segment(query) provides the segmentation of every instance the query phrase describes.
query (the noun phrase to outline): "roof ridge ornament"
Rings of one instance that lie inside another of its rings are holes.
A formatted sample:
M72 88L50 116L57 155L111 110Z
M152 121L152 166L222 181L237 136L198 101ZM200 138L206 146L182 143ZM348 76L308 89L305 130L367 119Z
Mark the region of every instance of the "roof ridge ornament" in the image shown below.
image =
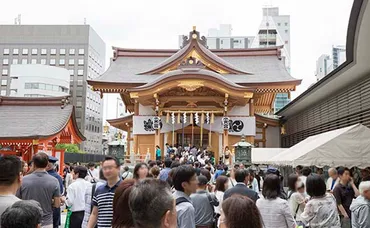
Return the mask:
M183 42L181 48L183 48L194 40L198 42L207 48L208 48L207 44L207 40L205 36L200 36L200 34L197 30L196 32L196 26L193 26L193 30L189 32L189 36L183 36Z

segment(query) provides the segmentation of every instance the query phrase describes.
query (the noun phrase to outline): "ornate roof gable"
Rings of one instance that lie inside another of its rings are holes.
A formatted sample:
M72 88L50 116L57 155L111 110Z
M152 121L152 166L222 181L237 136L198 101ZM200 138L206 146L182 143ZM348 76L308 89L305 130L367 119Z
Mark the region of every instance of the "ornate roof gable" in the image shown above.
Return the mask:
M234 66L210 51L207 46L207 39L203 36L201 37L199 33L194 26L192 31L189 34L189 36L185 36L183 40L183 44L182 48L173 55L159 64L153 68L147 71L140 73L141 75L148 74L163 74L177 69L189 67L206 68L220 74L251 74L239 69Z

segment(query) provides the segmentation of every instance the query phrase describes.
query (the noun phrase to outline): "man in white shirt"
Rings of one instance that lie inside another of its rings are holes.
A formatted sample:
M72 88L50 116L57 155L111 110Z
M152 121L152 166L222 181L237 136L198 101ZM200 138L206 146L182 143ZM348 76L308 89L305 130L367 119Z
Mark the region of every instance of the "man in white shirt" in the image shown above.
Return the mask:
M338 183L339 183L339 179L337 171L335 168L330 168L328 171L329 177L326 184L327 188L327 191L332 192L333 192L333 190Z
M72 212L70 219L70 228L80 228L84 218L85 208L85 196L86 190L90 188L91 183L90 183L84 179L88 173L87 168L80 166L76 166L73 170L73 178L75 181L71 184L67 190L67 198L66 203Z
M100 170L96 169L96 165L94 163L90 162L89 164L88 162L87 178L86 176L87 181L91 182L92 183L97 183L99 178L99 171Z

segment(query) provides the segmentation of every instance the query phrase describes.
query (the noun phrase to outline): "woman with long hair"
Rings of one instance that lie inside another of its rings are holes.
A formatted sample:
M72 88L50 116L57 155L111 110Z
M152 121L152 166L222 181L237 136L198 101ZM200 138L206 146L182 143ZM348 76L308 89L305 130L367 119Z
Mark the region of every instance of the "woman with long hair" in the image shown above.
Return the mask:
M133 228L134 226L134 222L133 220L131 211L129 207L129 197L133 187L135 185L136 181L133 179L127 179L122 182L118 187L115 192L113 203L113 213L112 228Z
M218 217L221 215L221 211L224 194L224 193L228 188L228 179L226 176L220 175L222 176L217 177L216 182L215 189L214 193L219 202L219 205L214 207L215 209L215 213Z
M148 176L149 170L149 168L147 164L145 163L140 163L136 164L136 165L134 169L133 178L136 180L140 180L144 179Z
M333 195L326 192L326 185L324 180L320 176L316 175L309 175L306 180L307 190L307 194L311 196L311 199L307 203L305 207L304 212L300 215L301 219L304 224L309 224L310 228L316 228L327 227L340 228L341 226L337 207L337 203Z
M287 201L280 198L279 196L281 192L280 186L281 182L279 176L274 174L270 174L265 177L262 192L263 198L257 200L256 204L262 216L263 221L265 225L265 228L295 228L296 224L292 215Z
M27 175L27 174L29 170L28 163L24 161L20 162L22 163L22 172L23 176Z
M245 196L235 194L223 201L219 226L221 228L263 228L263 224L260 212L253 201L249 198Z

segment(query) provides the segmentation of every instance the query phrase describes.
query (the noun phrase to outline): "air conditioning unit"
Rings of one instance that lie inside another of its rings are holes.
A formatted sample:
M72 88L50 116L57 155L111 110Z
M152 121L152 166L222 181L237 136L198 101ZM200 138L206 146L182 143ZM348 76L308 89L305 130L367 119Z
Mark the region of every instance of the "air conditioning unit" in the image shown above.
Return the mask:
M223 117L222 120L222 125L224 130L226 130L230 129L230 118L228 117Z
M153 129L157 130L160 129L160 119L161 121L160 117L156 116L154 117L153 118Z

